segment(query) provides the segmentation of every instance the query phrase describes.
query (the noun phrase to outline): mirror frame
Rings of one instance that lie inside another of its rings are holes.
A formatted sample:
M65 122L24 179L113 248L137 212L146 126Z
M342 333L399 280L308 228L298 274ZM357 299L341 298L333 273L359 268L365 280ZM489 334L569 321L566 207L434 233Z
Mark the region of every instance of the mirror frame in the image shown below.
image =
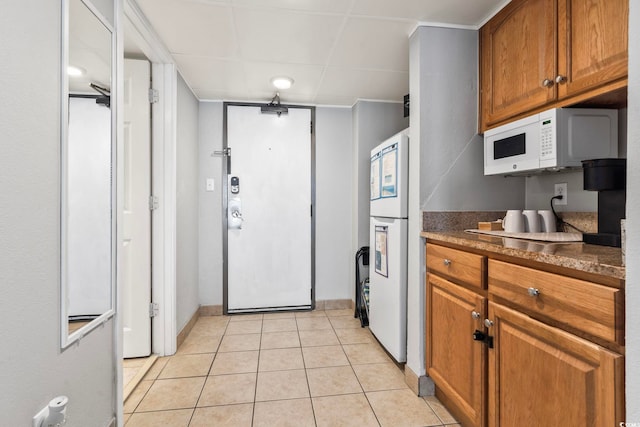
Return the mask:
M69 325L67 300L68 296L67 275L66 225L67 201L67 162L69 105L69 82L67 70L69 59L69 20L70 0L61 0L61 51L60 74L61 84L60 99L61 103L60 122L60 275L60 307L61 347L62 351L82 339L86 335L98 327L108 322L116 314L117 290L117 230L116 223L118 206L117 201L117 139L116 104L117 42L115 28L89 0L74 0L82 3L110 33L111 49L111 61L110 68L111 86L110 95L112 101L110 105L111 129L111 228L111 253L110 308L99 316L75 331L69 334Z

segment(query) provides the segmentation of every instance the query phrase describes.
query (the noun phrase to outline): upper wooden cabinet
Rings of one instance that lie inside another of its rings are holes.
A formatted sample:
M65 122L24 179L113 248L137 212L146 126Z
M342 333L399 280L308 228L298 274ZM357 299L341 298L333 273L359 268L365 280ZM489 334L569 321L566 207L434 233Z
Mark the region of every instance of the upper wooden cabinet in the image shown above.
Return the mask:
M480 90L481 132L509 120L535 111L578 103L626 86L627 66L628 12L628 0L514 0L481 28L480 35L480 59L481 85Z

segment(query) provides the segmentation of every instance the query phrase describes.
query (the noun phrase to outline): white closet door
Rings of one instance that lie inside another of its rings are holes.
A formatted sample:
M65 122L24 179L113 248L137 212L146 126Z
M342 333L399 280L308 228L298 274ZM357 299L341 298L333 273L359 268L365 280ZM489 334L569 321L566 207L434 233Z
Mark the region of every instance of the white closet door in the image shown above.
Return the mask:
M120 288L122 293L123 353L125 358L143 357L151 354L151 320L149 314L149 306L151 299L151 218L149 207L149 197L151 193L150 144L150 105L148 99L148 90L150 86L150 63L145 60L136 60L126 59L124 65L124 149L117 160L124 163L124 193L122 259L122 284Z

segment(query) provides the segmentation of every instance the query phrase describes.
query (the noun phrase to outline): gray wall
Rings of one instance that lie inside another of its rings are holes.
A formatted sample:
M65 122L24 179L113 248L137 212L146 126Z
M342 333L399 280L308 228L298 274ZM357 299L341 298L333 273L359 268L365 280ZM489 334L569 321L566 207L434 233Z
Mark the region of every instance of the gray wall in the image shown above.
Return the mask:
M419 239L420 223L413 218L423 210L435 211L492 210L523 209L525 203L524 178L484 177L483 172L483 138L477 134L478 98L478 31L433 27L419 27L410 38L410 91L411 95L410 166L410 211L408 260L409 264L408 315L408 347L407 364L417 375L424 375L424 271L423 242Z
M626 296L626 398L627 422L640 423L640 327L640 310L634 309L640 305L640 264L636 262L629 262L627 266ZM628 147L627 151L628 165L627 182L635 184L640 183L640 0L630 0L629 48L628 127ZM640 259L640 185L627 185L627 242L626 259L636 261Z
M4 345L0 365L0 397L3 425L18 426L31 425L31 418L55 396L66 395L70 398L68 409L69 426L106 425L115 413L114 320L109 321L66 350L60 351L60 218L59 214L60 202L60 85L60 2L25 1L4 2L0 16L0 91L3 101L0 105L0 128L2 132L2 154L0 158L0 275L0 310L2 317L0 340Z
M353 244L352 251L354 256L358 248L369 245L369 220L370 186L369 188L371 150L385 140L409 126L409 119L403 117L403 105L399 103L393 103L369 101L358 101L353 108L353 171L354 175L353 204Z
M317 107L316 112L316 250L316 300L351 298L352 279L351 266L352 256L350 252L352 189L351 185L352 141L351 110L345 108ZM200 305L222 305L223 272L222 241L222 158L210 156L214 152L223 148L223 102L201 102L199 120L199 178L198 182L199 202L199 255L200 259L199 274ZM215 190L210 192L205 191L206 178L215 178Z
M176 131L177 135L176 152L176 273L176 304L177 332L181 331L190 319L199 306L199 284L198 217L199 194L198 187L198 135L199 103L180 75L178 73L177 86L177 120Z
M353 290L354 282L351 272L355 252L351 253L352 215L352 166L353 162L352 137L352 113L350 108L316 107L316 269L316 300L353 299Z

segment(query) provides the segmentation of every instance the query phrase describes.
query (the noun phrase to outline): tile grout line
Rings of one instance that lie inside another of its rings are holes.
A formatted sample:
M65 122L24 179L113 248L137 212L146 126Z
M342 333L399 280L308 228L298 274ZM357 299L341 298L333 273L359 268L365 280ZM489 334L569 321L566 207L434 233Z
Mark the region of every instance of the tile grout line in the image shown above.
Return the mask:
M297 317L295 320L299 343L300 343L300 350L302 358L304 373L305 371L305 378L307 385L307 389L309 393L309 399L311 407L314 423L317 427L317 423L318 424L313 403L313 399L311 393L306 362L304 357L304 353L302 349L302 341L300 335L300 331L298 323Z

